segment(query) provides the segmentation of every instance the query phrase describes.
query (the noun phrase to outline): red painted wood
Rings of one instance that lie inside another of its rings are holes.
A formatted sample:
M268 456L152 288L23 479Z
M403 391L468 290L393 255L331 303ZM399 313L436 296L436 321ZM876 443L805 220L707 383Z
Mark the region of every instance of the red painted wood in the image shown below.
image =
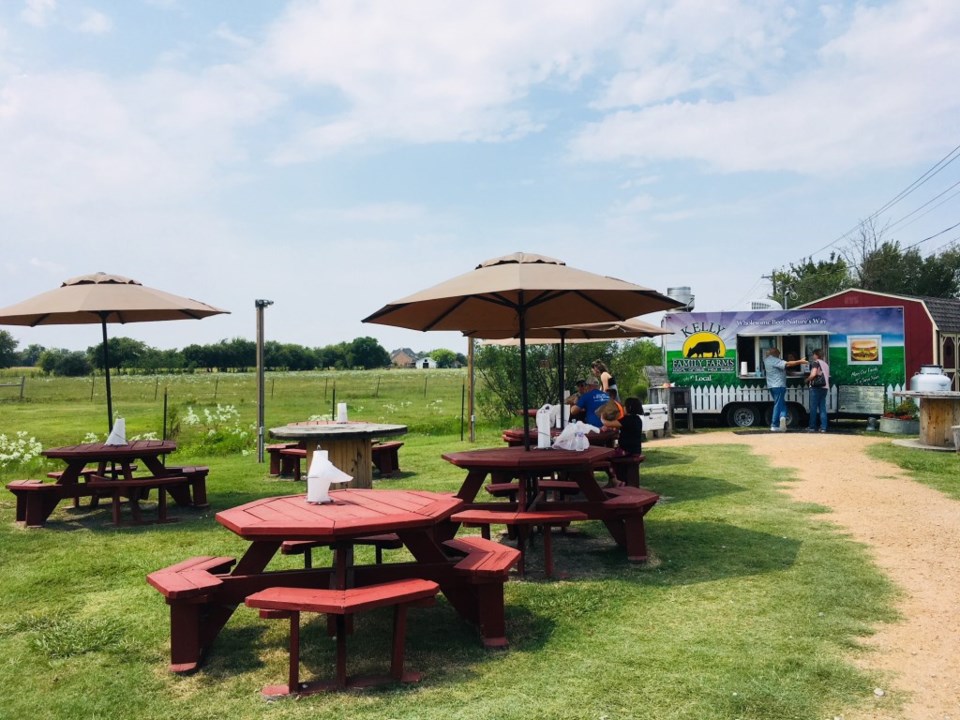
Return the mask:
M222 584L222 579L214 573L226 573L235 562L235 558L227 557L198 556L147 575L147 582L169 599L177 599L190 597L202 594L209 590Z
M250 607L267 609L336 614L345 614L403 603L410 603L436 596L440 586L434 581L413 578L363 587L340 590L290 587L277 587L269 588L248 597L245 602Z
M300 539L321 541L327 543L343 539L397 531L401 529L432 526L445 519L462 506L462 501L454 497L422 491L349 489L330 492L334 502L326 505L306 504L305 495L265 498L216 514L217 521L240 536L249 539L275 539L280 541Z
M514 565L520 560L521 554L519 550L490 540L478 537L463 537L447 541L443 544L459 552L467 553L465 557L455 565L455 571L479 577L488 577L505 576Z

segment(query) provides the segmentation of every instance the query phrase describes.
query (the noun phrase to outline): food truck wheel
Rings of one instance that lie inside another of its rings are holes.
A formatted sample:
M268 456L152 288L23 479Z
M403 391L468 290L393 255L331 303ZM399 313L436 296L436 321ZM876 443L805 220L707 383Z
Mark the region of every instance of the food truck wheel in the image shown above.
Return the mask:
M731 405L726 412L728 425L736 427L748 427L759 424L761 414L758 408L752 405Z

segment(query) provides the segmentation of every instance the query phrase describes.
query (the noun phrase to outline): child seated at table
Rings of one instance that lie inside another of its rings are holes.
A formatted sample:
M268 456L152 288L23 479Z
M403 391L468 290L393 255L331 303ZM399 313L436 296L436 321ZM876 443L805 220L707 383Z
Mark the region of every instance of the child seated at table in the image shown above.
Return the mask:
M635 397L625 399L623 406L613 401L599 411L604 428L619 429L618 443L614 457L619 457L641 454L643 434L642 417L643 412L642 405L639 399ZM612 477L607 486L614 487L622 486L623 482Z

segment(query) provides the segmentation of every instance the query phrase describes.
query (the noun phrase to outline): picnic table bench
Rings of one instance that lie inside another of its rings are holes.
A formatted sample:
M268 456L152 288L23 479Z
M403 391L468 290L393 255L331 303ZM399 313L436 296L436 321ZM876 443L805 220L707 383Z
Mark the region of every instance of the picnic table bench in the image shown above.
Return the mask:
M168 518L166 497L168 492L173 496L179 496L182 501L185 493L188 498L191 479L184 475L136 478L132 479L118 478L113 479L93 474L84 485L96 495L99 490L111 497L113 523L117 526L121 525L121 511L124 497L128 500L133 524L143 524L139 503L144 493L154 488L158 491L157 523L171 522L174 518Z
M372 460L381 477L390 477L401 470L399 469L398 451L405 443L396 441L374 443L371 448Z
M296 447L299 445L294 442L287 442L283 443L275 443L266 445L265 449L269 456L269 474L273 476L292 474L292 467L289 467L289 461L284 466L284 459L280 454L282 450Z
M384 549L398 549L404 546L397 533L385 533L383 534L359 537L351 541L357 545L372 545L375 549L375 558L376 564L382 564L383 558L382 553ZM316 547L332 547L331 543L322 541L306 540L288 540L281 543L281 554L293 555L302 553L304 557L304 568L312 568L312 549Z
M420 672L404 672L406 612L409 607L434 604L440 586L435 582L418 578L410 578L361 587L342 589L326 589L291 587L271 587L248 596L245 601L246 606L260 609L260 617L271 619L289 619L290 624L288 681L286 685L271 685L263 688L262 693L266 698L288 695L303 696L324 690L377 685L392 681L408 683L421 681ZM347 677L346 658L347 615L381 607L394 607L390 676ZM336 668L334 681L317 681L301 684L299 677L300 649L300 616L301 612L315 612L335 616L336 634Z
M551 527L565 525L571 522L587 520L588 516L584 512L562 509L555 509L531 511L475 509L468 509L455 514L450 518L455 522L460 522L468 526L480 526L483 539L490 540L490 524L501 524L517 528L519 559L518 571L521 576L525 576L525 561L526 547L530 528L541 527L543 531L545 575L552 578L554 566L553 564Z

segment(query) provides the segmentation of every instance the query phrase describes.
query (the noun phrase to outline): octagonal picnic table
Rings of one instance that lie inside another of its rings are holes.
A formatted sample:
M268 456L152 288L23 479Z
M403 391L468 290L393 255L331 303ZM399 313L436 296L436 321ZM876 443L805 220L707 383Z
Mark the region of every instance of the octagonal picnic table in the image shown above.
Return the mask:
M451 536L449 517L464 506L459 498L446 494L414 490L349 489L330 491L331 504L309 504L304 494L263 498L217 513L216 521L251 544L232 569L233 558L200 557L151 573L147 580L167 597L171 619L171 670L188 673L198 668L203 657L237 607L249 595L271 587L345 588L366 586L401 579L419 578L436 581L459 615L479 626L485 645L506 645L502 582L485 582L455 569L463 557L447 551L442 541ZM286 540L311 541L334 547L334 567L271 571L266 568ZM352 543L365 536L395 532L414 558L412 562L354 565Z
M522 447L502 447L445 453L441 457L468 472L457 495L472 509L506 510L566 509L585 513L589 519L601 520L617 543L626 549L628 560L644 562L647 558L644 517L660 498L658 494L643 488L624 487L604 489L595 480L594 468L615 455L613 448L592 445L582 452L554 448L526 450ZM577 483L584 500L540 501L537 489L539 479L551 474L556 474ZM476 502L476 497L488 477L497 484L517 479L520 484L517 503L489 502Z

